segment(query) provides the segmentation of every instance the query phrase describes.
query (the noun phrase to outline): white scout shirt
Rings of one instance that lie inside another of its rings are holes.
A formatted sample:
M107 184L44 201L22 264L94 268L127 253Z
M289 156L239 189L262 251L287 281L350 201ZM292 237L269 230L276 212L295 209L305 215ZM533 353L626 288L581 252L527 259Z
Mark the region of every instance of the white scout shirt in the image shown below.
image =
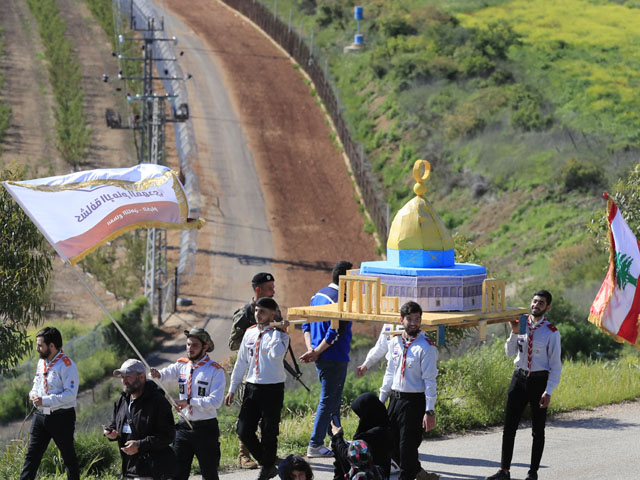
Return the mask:
M384 324L375 345L368 352L363 364L367 369L371 368L376 363L384 357L388 360L388 347L392 332L405 330L401 323L395 323L393 324Z
M273 326L267 326L262 332L257 324L246 330L239 349L237 359L231 377L229 392L234 393L242 381L243 375L247 373L246 382L254 384L270 384L283 383L286 378L283 361L289 344L289 335Z
M164 368L159 371L161 376L159 380L163 383L178 381L179 399L184 400L190 397L189 408L184 408L182 412L188 420L196 421L217 418L217 410L222 405L226 383L224 369L206 354L200 361L192 362L186 358L179 358L177 362ZM189 389L189 378L191 374L191 386Z
M435 409L436 394L437 360L438 352L432 341L421 332L417 336L406 341L400 333L394 335L390 340L388 353L389 359L380 391L379 399L384 403L393 391L408 393L424 392L426 399L426 405L425 410L431 410ZM404 372L403 369L403 357L404 359ZM405 355L405 347L408 343Z
M516 334L512 332L505 343L505 353L511 358L516 357L513 364L518 368L528 372L528 340L532 330L532 347L531 372L546 370L550 372L545 390L550 396L559 383L561 372L561 338L558 329L544 318L532 326L527 322L527 333L523 335Z
M45 359L39 359L36 372L29 396L37 396L42 397L42 406L37 408L40 413L49 414L55 410L71 408L76 406L76 400L79 384L79 377L77 368L74 362L61 351L49 362Z

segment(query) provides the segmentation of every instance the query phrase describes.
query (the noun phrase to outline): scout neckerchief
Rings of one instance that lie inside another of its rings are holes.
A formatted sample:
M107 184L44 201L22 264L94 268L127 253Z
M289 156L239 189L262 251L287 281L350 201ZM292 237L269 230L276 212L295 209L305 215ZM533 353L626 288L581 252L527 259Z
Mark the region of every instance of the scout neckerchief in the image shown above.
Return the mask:
M189 403L191 398L192 384L192 376L194 371L198 368L204 365L209 362L209 357L207 353L203 358L198 364L194 365L191 363L190 373L187 382L187 396ZM192 414L192 406L193 405L189 404L189 413Z
M412 336L408 342L406 342L406 341L403 334L400 335L402 341L403 347L404 348L401 366L401 377L404 378L405 376L406 357L407 357L408 350L411 345L417 338L419 334L413 337Z
M64 353L61 349L58 354L55 356L51 362L47 364L46 359L43 373L43 387L45 394L49 394L48 388L47 377L49 371L60 359L64 357Z
M545 317L534 327L530 315L528 321L529 331L527 340L528 344L527 369L527 376L529 376L531 372L532 363L533 343L533 335L536 330L544 323Z
M255 366L255 370L256 376L259 372L259 357L260 343L262 335L267 332L275 329L275 327L266 327L265 329L260 332L257 338L255 345L254 362Z

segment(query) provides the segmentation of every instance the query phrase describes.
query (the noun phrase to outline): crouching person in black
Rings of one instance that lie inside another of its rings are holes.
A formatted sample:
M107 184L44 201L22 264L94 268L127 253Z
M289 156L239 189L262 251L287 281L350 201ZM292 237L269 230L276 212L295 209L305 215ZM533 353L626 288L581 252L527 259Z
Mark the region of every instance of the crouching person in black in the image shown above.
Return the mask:
M120 376L124 391L115 403L112 420L109 426L105 427L103 433L110 441L118 440L122 462L122 479L128 478L161 480L172 476L175 463L175 455L169 445L174 441L175 429L171 407L163 392L154 382L146 380L146 371L143 363L135 359L129 359L122 364L121 368L114 371L114 376Z
M374 393L367 392L357 397L351 404L352 409L360 419L352 440L362 440L367 443L372 463L378 466L384 478L389 478L391 458L389 445L390 437L389 421L386 408ZM344 441L343 429L331 420L331 448L335 455L334 468L334 480L344 479L351 467L349 460L348 449L351 442Z

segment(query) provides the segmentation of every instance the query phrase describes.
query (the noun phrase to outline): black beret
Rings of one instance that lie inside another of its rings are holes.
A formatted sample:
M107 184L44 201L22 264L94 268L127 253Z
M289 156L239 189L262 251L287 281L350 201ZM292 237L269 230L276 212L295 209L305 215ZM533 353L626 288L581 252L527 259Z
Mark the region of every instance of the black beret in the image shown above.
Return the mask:
M265 272L261 272L257 274L252 278L252 285L256 286L270 281L274 281L274 278L272 274Z
M260 307L272 310L278 310L278 306L277 302L270 297L262 297L256 301L256 306L260 306Z

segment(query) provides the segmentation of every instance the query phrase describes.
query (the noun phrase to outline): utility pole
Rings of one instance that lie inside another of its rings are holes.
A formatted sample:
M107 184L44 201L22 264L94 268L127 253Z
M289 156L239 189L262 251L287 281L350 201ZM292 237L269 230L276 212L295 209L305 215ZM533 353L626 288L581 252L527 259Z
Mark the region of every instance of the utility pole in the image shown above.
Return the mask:
M118 58L120 69L117 77L126 83L131 81L133 86L140 81L142 85L141 91L133 94L127 93L127 100L130 104L135 103L128 125L123 126L120 114L111 109L106 109L106 125L111 128L121 128L134 130L138 157L138 163L164 164L166 160L165 139L166 122L185 122L189 116L188 106L185 102L172 109L172 116L166 115L166 101L178 98L174 95L159 94L154 91L154 81L188 79L168 75L168 70L164 70L165 75L154 75L154 63L178 61L176 57L164 58L153 53L160 50L154 47L160 42L171 42L177 46L177 37L167 38L163 36L164 30L164 20L157 27L154 17L147 18L144 26L139 28L134 15L134 0L130 0L129 37L120 31L121 19L120 3L116 1L117 9L116 17L118 53L112 52ZM148 300L152 314L157 314L160 325L162 316L162 295L168 280L167 253L167 229L152 228L147 230L144 294ZM123 69L124 62L142 62L142 75L128 74ZM142 52L141 56L129 56L124 53L125 45L132 44L139 45ZM103 81L108 82L108 77L103 74Z

